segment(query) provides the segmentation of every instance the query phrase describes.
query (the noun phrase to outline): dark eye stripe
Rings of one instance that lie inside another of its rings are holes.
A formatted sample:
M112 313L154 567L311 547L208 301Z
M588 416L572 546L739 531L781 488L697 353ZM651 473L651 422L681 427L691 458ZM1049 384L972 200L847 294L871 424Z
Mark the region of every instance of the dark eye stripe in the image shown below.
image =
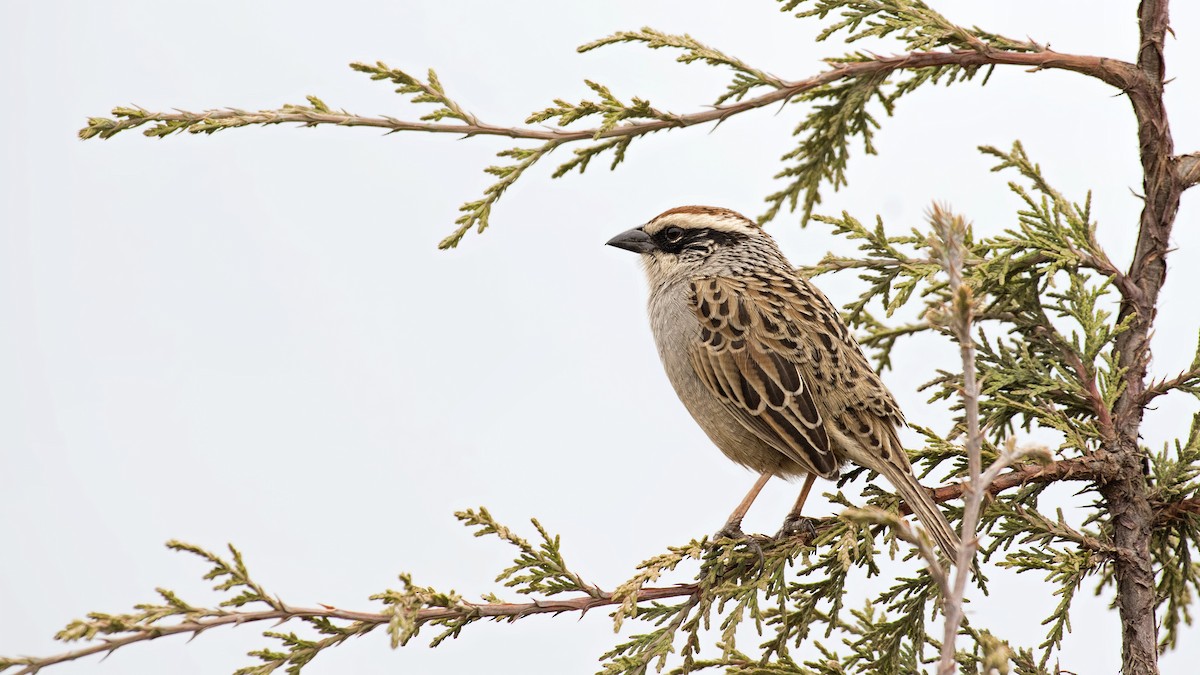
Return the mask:
M705 228L695 229L683 229L682 237L675 241L670 241L666 233L673 228L669 227L661 230L652 237L659 248L666 252L678 254L684 250L701 251L710 251L716 247L728 245L746 239L746 235Z

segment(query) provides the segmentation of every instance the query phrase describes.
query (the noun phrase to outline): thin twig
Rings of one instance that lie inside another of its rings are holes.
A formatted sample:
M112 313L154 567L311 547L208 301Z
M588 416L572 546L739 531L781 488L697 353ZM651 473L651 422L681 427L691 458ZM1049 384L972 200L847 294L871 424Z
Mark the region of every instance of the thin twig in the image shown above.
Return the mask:
M962 283L966 256L965 238L967 226L962 218L948 213L935 203L929 217L936 239L930 241L948 278L952 298L947 321L959 344L963 376L962 397L966 428L966 451L968 458L968 478L964 486L965 505L960 537L961 541L955 562L956 569L953 584L943 599L946 610L941 656L938 669L939 675L952 675L956 670L956 637L963 618L963 603L967 578L978 547L977 526L986 487L982 480L981 453L983 437L979 422L979 393L975 367L975 343L972 335L973 299L970 288Z
M1155 511L1155 517L1154 522L1157 527L1170 524L1172 520L1188 516L1200 514L1200 498L1193 497L1183 499L1173 502L1157 502L1153 504Z
M1027 465L999 474L987 487L985 491L991 495L995 495L1007 489L1032 483L1046 483L1062 481L1074 481L1101 482L1116 469L1109 458L1097 455L1086 456L1053 462L1046 465ZM966 489L965 483L955 483L933 489L930 494L934 502L939 503L960 498ZM906 514L911 512L906 505L901 505L901 513Z
M971 288L964 283L963 274L967 258L966 240L968 227L962 216L952 215L935 203L929 218L934 231L930 245L948 277L952 306L943 318L959 344L963 376L962 397L967 439L968 478L962 485L965 506L952 586L942 588L945 610L945 625L938 671L940 675L952 675L956 670L956 638L964 616L963 606L966 586L978 548L977 530L985 496L1002 471L1025 456L1046 451L1037 449L1017 449L1015 439L1010 439L995 461L985 471L982 466L983 435L979 419L979 389L975 364L976 352L972 329L975 308Z
M154 122L179 122L198 123L210 120L238 120L238 125L297 123L307 126L328 125L374 127L394 132L407 131L459 134L467 136L486 135L544 141L569 141L639 136L666 129L684 127L716 121L753 109L771 105L838 80L884 74L891 71L946 66L1020 65L1038 69L1065 69L1089 75L1121 89L1130 85L1133 69L1131 64L1101 57L1062 54L1048 50L1030 53L1019 52L959 50L944 52L917 52L895 56L879 56L870 61L839 63L829 70L804 80L783 82L779 88L760 96L702 111L640 122L632 122L604 130L598 129L565 130L529 127L504 127L481 122L454 124L405 121L390 117L366 117L350 113L289 108L277 110L248 111L234 109L212 110L199 113L186 111L166 112L141 111L138 115L105 122L105 136ZM80 132L81 136L89 137L98 134L89 126Z
M195 637L211 628L269 621L278 623L293 620L324 618L351 622L362 629L356 635L392 620L393 614L353 611L331 607L313 608L292 607L281 602L279 608L260 611L222 611L221 615L186 621L175 624L145 627L122 637L103 638L82 648L49 656L11 659L17 664L25 667L15 675L33 675L43 668L97 654L107 654L127 645L154 640L163 637L185 634ZM462 603L456 608L429 608L420 610L414 619L418 624L441 619L484 617L515 619L536 614L575 612L585 613L593 608L622 604L626 598L597 590L595 594L585 594L563 599L541 599L526 603ZM992 494L1027 484L1077 480L1092 482L1101 480L1113 470L1108 459L1101 456L1090 455L1051 463L1044 466L1029 465L1003 472L1003 463L994 463L980 480L988 482L985 492ZM1200 497L1155 504L1157 524L1164 525L1175 519L1200 513ZM636 592L637 603L694 595L701 589L697 583L664 587L645 587ZM928 543L918 538L903 519L895 517L895 531L901 539L915 545L927 562L936 557ZM965 482L934 488L931 498L938 503L960 498L967 486ZM940 566L930 565L931 576L946 598L950 580ZM831 518L818 523L812 532L802 535L805 545L837 521ZM900 504L900 516L911 512L907 505ZM1013 461L1011 454L1005 463Z
M1142 401L1143 405L1147 404L1155 398L1168 393L1173 390L1183 386L1192 381L1200 378L1200 367L1196 367L1182 372L1175 377L1170 379L1165 379L1150 383L1143 392Z
M908 522L898 515L876 508L851 508L843 512L843 516L857 521L886 526L900 539L914 546L926 566L942 597L948 597L950 593L949 578L935 550L928 539L919 535Z
M942 648L938 671L940 675L952 675L956 670L956 638L963 620L966 583L971 573L979 542L977 533L984 500L991 485L1007 467L1034 453L1049 454L1043 449L1019 449L1012 437L994 462L984 471L982 464L983 435L979 419L979 389L975 364L976 352L972 329L975 310L971 289L963 280L967 251L965 244L967 225L963 217L950 214L935 204L929 217L936 239L933 246L948 277L952 300L947 322L959 345L963 375L962 397L966 429L966 451L968 459L968 478L962 485L964 507L960 538L961 542L956 558L953 584L943 596L946 609Z
M350 611L332 607L314 608L284 608L252 612L232 611L219 616L181 622L177 624L147 627L125 637L104 639L86 647L46 657L24 659L16 675L31 675L46 667L96 654L109 653L127 645L174 635L186 634L196 636L210 628L268 621L279 623L297 619L324 618L354 622L361 627L389 624L393 617L391 613L374 613ZM622 603L623 599L606 593L601 597L582 595L568 599L537 600L529 603L463 603L463 608L432 608L420 610L415 617L417 624L435 620L474 617L518 618L536 614L575 612L585 613L592 608ZM677 586L642 588L637 595L638 602L650 601L683 596L695 596L699 591L699 584L682 584Z

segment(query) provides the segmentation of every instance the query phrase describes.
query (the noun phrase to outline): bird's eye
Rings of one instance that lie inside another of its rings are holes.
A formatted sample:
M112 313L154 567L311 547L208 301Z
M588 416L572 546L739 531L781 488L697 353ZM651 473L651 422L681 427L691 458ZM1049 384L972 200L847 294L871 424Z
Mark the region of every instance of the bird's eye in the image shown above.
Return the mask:
M664 229L663 235L666 241L673 243L680 241L684 233L682 228L674 226Z

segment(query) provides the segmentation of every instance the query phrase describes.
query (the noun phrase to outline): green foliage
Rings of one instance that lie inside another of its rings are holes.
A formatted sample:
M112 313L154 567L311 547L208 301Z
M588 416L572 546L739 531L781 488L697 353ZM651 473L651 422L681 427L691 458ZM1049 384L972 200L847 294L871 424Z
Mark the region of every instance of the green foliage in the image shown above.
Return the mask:
M781 157L783 162L795 162L778 173L774 178L787 180L785 187L767 196L768 210L756 219L761 224L774 220L785 205L792 212L801 207L803 224L809 220L816 205L821 202L820 188L827 184L835 190L848 184L847 171L853 141L857 138L866 154L877 154L873 141L875 132L880 127L879 112L891 117L899 99L925 84L953 84L973 79L979 70L977 66L946 65L911 69L908 76L892 83L890 70L875 70L807 91L793 98L793 103L810 104L810 111L793 133L801 139L797 147ZM853 53L827 61L836 67L877 61L878 57L863 53Z
M642 97L623 102L605 85L585 79L597 99L572 103L562 99L526 117L527 126L555 122L556 132L533 127L504 127L483 122L450 97L432 68L424 80L383 63L352 63L350 68L394 85L414 103L436 106L413 123L390 116L371 118L332 108L312 95L306 105L287 104L279 108L254 111L231 108L196 113L184 111L158 113L135 107L115 107L111 117L92 117L79 137L108 139L125 130L144 126L144 135L161 138L182 132L210 134L224 129L275 124L366 126L401 132L457 133L465 136L496 135L538 142L536 146L505 149L498 156L514 161L484 170L497 179L485 188L483 198L463 203L453 231L438 244L441 249L456 247L469 230L485 231L496 202L529 168L560 145L587 141L550 174L555 179L577 170L582 174L596 156L612 152L611 170L624 161L632 140L657 131L721 121L728 116L789 99L809 109L794 132L800 143L782 157L786 165L775 177L786 183L767 197L768 208L758 221L774 220L783 208L801 208L805 223L820 200L822 186L845 187L852 144L859 143L867 154L875 153L873 140L881 115L891 115L899 98L926 84L950 84L972 79L981 66L951 64L919 68L859 51L827 60L833 69L811 80L788 82L685 34L679 36L644 27L635 31L621 31L578 47L581 53L624 42L679 52L677 62L732 69L734 79L715 100L716 109L683 115L657 109ZM833 13L842 16L821 30L821 41L843 31L849 43L868 37L895 39L907 50L952 49L1022 51L1042 51L1038 44L1013 40L979 29L958 27L920 2L890 1L821 0L798 15L826 21ZM578 124L597 117L600 121L594 128L576 129ZM791 11L805 2L784 2L783 10ZM864 64L882 66L859 72L852 67ZM893 83L891 76L897 69L907 74Z
M515 164L495 165L486 168L485 172L496 177L497 181L486 188L483 198L465 203L458 208L462 215L455 220L457 228L439 243L439 248L452 248L458 245L464 235L474 227L480 234L487 228L492 208L506 190L510 187L536 162L556 147L557 142L550 142L537 148L513 148L501 151L496 156L516 160Z
M1200 547L1200 415L1195 415L1186 443L1176 442L1173 448L1164 447L1162 451L1151 455L1150 466L1154 487L1152 497L1163 507L1151 541L1151 552L1158 570L1157 595L1159 599L1158 609L1161 626L1160 648L1164 651L1178 646L1184 628L1193 624L1189 608L1200 593L1200 561L1195 560Z
M1060 509L1054 521L1023 505L1016 499L1004 499L993 504L989 520L994 526L991 531L994 538L988 550L988 555L1018 545L1025 547L1006 554L1005 559L997 564L1001 567L1012 569L1019 573L1037 571L1044 572L1044 580L1056 589L1052 593L1061 599L1049 616L1041 624L1050 626L1046 640L1038 646L1044 651L1038 665L1045 667L1056 650L1060 649L1066 632L1070 631L1070 608L1076 591L1088 576L1099 571L1112 554L1111 548L1102 543L1098 533L1077 531L1066 523ZM1078 548L1061 548L1062 543L1075 544Z
M1088 456L1109 433L1113 406L1123 390L1115 339L1129 324L1116 321L1113 288L1127 282L1096 239L1089 197L1073 203L1051 186L1018 142L1008 152L985 146L981 151L1000 160L995 171L1015 171L1022 179L1008 184L1021 203L1014 226L988 238L966 233L965 277L979 306L976 366L982 382L981 417L993 444L1010 437L1019 428L1058 431L1061 441L1057 451L1061 460ZM838 218L816 217L859 245L858 257L827 256L810 272L814 274L854 269L866 285L861 295L844 309L847 321L864 332L863 345L873 349L877 368L887 368L899 338L926 332L949 338L949 330L937 316L951 299L936 262L922 254L927 235L919 230L890 236L879 218L871 228L845 212ZM983 514L981 527L992 537L983 550L985 560L1003 553L999 568L1041 573L1059 601L1043 622L1049 629L1036 662L1024 651L1026 662L1017 672L1041 672L1057 652L1070 628L1070 606L1079 587L1093 574L1105 583L1116 555L1107 528L1073 528L1061 514L1049 518L1037 509L1046 485L1031 484L994 500ZM1175 646L1180 628L1191 623L1188 608L1197 592L1200 567L1194 560L1199 534L1196 434L1194 430L1188 442L1151 458L1156 497L1171 525L1155 529L1152 554L1161 573L1158 590L1163 614L1162 649ZM964 475L967 461L952 440L963 433L963 420L945 438L920 426L925 446L914 454L928 472L947 462L952 475ZM962 382L958 374L942 372L929 384L934 398L956 401ZM914 304L923 320L893 325L886 320ZM1194 372L1159 384L1163 393L1175 389L1189 391ZM996 456L995 445L984 447L984 461ZM1101 512L1095 507L1085 521L1096 519Z
M582 592L597 598L603 594L598 588L587 583L567 567L561 552L561 543L559 537L550 535L536 519L530 520L542 540L536 548L506 527L495 521L487 509L482 507L478 510L468 509L455 514L459 521L470 527L476 527L475 537L493 535L514 546L521 552L511 567L507 568L496 578L496 582L504 582L505 587L514 588L521 594L550 596L565 592Z
M581 174L585 172L591 160L609 150L614 150L613 160L610 165L610 170L614 169L625 160L626 150L632 141L631 137L618 137L597 144L574 149L574 158L560 165L552 174L552 178L560 178L573 170L578 169Z
M798 146L781 158L786 162L796 161L775 176L788 181L785 187L767 197L768 210L758 218L760 224L774 219L785 205L792 211L801 206L803 223L808 221L820 199L819 188L827 184L836 189L847 184L846 172L852 139L860 140L864 153L875 154L873 139L880 112L891 117L899 98L926 84L952 84L973 79L980 67L976 66L947 65L911 69L907 76L891 84L891 71L872 72L812 90L794 99L798 103L811 104L810 112L793 134L802 138ZM921 52L945 47L975 50L1038 51L1037 44L1012 40L976 28L968 29L955 25L923 3L904 0L815 0L783 0L782 11L792 11L803 5L814 5L798 13L797 17L826 19L838 12L842 18L827 25L817 37L819 42L845 31L847 44L867 38L898 38L906 51ZM867 53L856 52L827 60L834 65L876 62L878 57ZM870 112L871 103L877 104L878 112Z
M1017 225L995 236L979 238L969 231L965 243L969 251L965 274L979 305L978 368L983 388L981 407L983 426L997 443L1019 427L1030 431L1034 425L1059 431L1064 437L1063 448L1083 452L1095 447L1112 404L1122 390L1116 365L1115 338L1126 326L1114 323L1110 291L1120 274L1097 242L1086 199L1082 205L1070 202L1053 189L1018 142L1008 153L987 147L980 150L1002 160L995 170L1017 170L1027 184L1012 182L1008 185L1025 206L1017 214ZM950 301L948 288L938 277L939 264L921 254L926 237L919 231L889 236L879 218L872 229L845 212L838 218L818 217L840 235L859 242L860 257L828 256L810 270L817 274L840 270L855 269L867 285L857 300L847 305L846 321L864 331L863 345L874 350L876 366L888 367L893 349L899 337L927 332L947 334L929 315ZM888 318L918 297L924 303L923 321L891 325L868 310L874 304ZM959 386L958 375L943 373L930 383L934 399L955 400Z
M807 80L785 81L693 38L645 28L611 35L579 47L581 53L622 42L678 52L677 61L730 69L734 80L715 98L717 109L682 115L658 109L643 98L620 99L607 85L585 80L594 97L573 103L561 98L526 119L527 128L485 124L450 97L432 69L424 81L381 63L350 66L432 108L416 122L354 115L310 96L307 104L276 109L157 113L136 107L115 108L111 117L90 118L81 138L108 138L138 126L151 138L275 124L367 126L389 130L503 136L529 142L498 153L505 163L485 169L494 178L480 199L467 202L442 248L455 247L470 230L484 231L497 201L525 172L560 145L579 143L551 177L586 171L592 160L611 152L611 169L623 162L631 142L649 133L721 120L772 103L790 101L806 108L794 132L797 145L783 156L782 187L767 197L766 223L786 208L823 223L859 246L855 256L826 256L811 272L855 271L866 288L844 311L882 371L905 336L924 334L951 342L955 336L946 307L969 301L976 325L975 354L985 464L1020 432L1053 432L1063 465L1095 458L1097 449L1114 437L1114 407L1126 391L1117 340L1132 324L1117 319L1118 301L1141 292L1112 262L1097 240L1089 195L1076 203L1055 190L1018 142L1009 149L979 148L1016 178L1007 185L1020 203L1012 226L994 235L961 230L963 286L953 294L929 231L890 232L879 217L868 225L846 212L837 217L812 215L824 188L846 186L852 146L873 154L875 134L901 98L928 84L952 85L974 79L989 56L1001 52L1046 52L1043 46L956 24L915 0L781 0L781 10L824 23L817 39L886 40L913 55L887 59L860 50L826 60L830 70ZM250 653L259 661L237 673L298 672L323 650L385 625L394 648L409 643L426 626L435 626L434 647L479 620L515 621L531 614L609 607L619 642L600 658L604 675L722 669L735 674L921 672L941 646L929 628L942 614L936 575L902 544L895 496L868 484L856 495L830 495L847 512L819 523L815 539L757 540L762 552L701 538L652 557L611 594L586 581L565 562L560 541L535 520L536 544L524 539L481 508L456 514L478 536L496 537L518 552L495 581L533 601L509 604L490 592L478 603L401 578L401 587L374 595L379 613L291 608L252 580L235 548L229 559L174 541L170 547L201 557L212 566L207 576L226 597L214 608L190 604L168 590L127 614L94 613L65 627L58 639L91 641L93 654L133 642L256 620L302 622L305 634L265 631L273 646ZM1116 549L1101 501L1084 508L1080 519L1042 508L1049 482L1011 483L984 508L980 525L985 542L973 582L986 594L989 571L1040 574L1058 601L1043 621L1047 637L1035 648L1014 647L992 633L983 612L961 627L957 657L960 672L1045 675L1071 629L1070 610L1079 588L1092 576L1103 593L1113 579L1113 561L1131 552ZM1148 456L1152 500L1157 516L1151 544L1164 650L1178 645L1200 586L1200 420L1197 416L1187 439ZM950 400L960 416L946 433L914 425L925 442L910 454L922 475L964 476L962 374L940 371L926 386L933 400ZM1150 384L1136 406L1171 391L1200 394L1200 350L1187 372ZM0 668L32 672L54 660L0 657ZM895 560L900 575L873 588L869 580L881 574L882 555ZM917 56L930 51L971 57L925 67ZM864 469L846 474L838 489L867 477ZM1083 493L1097 488L1097 478L1084 476ZM948 505L951 522L963 519L960 507Z
M434 69L429 69L427 81L422 81L398 69L391 68L381 61L373 65L360 62L350 64L351 69L370 75L371 80L388 80L400 86L395 90L397 94L414 95L411 102L436 104L440 106L432 112L420 117L422 121L437 122L446 119L455 119L468 124L477 124L478 120L453 100L448 97Z
M828 25L816 38L820 42L843 30L847 33L846 42L852 42L867 38L897 37L908 51L928 51L944 47L982 51L993 49L1012 51L1037 51L1042 48L1033 42L1013 40L975 27L968 29L954 24L922 2L909 0L779 0L782 4L781 11L790 12L802 6L811 7L795 13L798 18L817 17L824 20L836 12L841 18Z
M583 53L605 46L622 43L639 43L651 49L677 49L684 52L675 59L681 63L688 64L699 61L711 66L728 67L735 72L734 80L727 88L726 92L716 99L714 105L720 105L729 101L740 101L753 90L762 87L779 89L786 85L783 81L738 59L702 43L688 35L673 35L661 32L645 26L640 31L621 31L578 47L578 51Z
M125 130L144 126L143 135L154 138L163 138L183 132L210 135L227 129L251 126L267 126L285 123L295 123L307 127L312 127L335 120L348 118L351 114L344 111L334 111L318 97L310 95L306 97L310 105L285 104L276 110L248 111L236 108L229 108L198 113L181 112L164 114L152 112L140 107L118 106L111 111L112 118L94 117L88 119L88 125L77 133L80 138L86 140L92 138L108 139Z
M868 103L877 102L890 114L892 101L882 89L887 79L884 73L871 73L807 92L794 100L812 104L812 110L793 134L802 138L797 147L783 156L781 160L797 162L776 174L776 179L788 179L788 186L766 197L769 209L756 220L762 224L774 219L786 203L793 212L803 195L803 218L806 222L811 216L813 207L820 202L819 187L827 182L836 189L847 184L846 174L852 138L860 139L867 154L875 154L872 138L879 125L875 117L868 109Z
M878 572L880 528L847 516L821 522L817 539L763 540L762 555L742 545L695 540L643 562L636 575L609 593L582 580L565 562L560 539L532 520L540 542L533 545L481 508L462 511L456 516L479 537L494 537L517 550L513 564L499 574L496 581L534 599L530 604L510 604L489 593L482 602L469 602L457 593L416 585L408 574L400 574L401 587L371 596L382 608L376 613L294 607L267 592L249 574L239 552L232 548L230 561L197 546L170 541L168 547L197 556L212 566L204 578L218 581L214 589L227 596L215 606L185 602L170 590L158 589L163 604L138 604L136 613L121 615L94 613L72 623L56 637L65 641L91 641L92 653L110 651L120 645L180 633L197 635L217 626L263 621L306 624L301 632L270 628L263 633L274 645L249 652L258 662L238 670L235 675L263 675L282 669L295 675L325 650L385 626L393 648L406 645L427 626L438 627L430 646L458 637L466 626L484 619L510 622L541 612L585 611L592 606L610 606L614 629L625 637L601 657L600 674L619 675L660 671L670 664L674 674L721 668L733 673L891 672L918 669L926 646L937 644L926 636L924 623L937 617L936 591L925 571L902 579L860 609L846 610L847 591ZM841 638L844 656L814 641L819 657L798 663L792 650L807 650L812 635ZM0 660L0 670L23 666L38 669L50 661L25 657ZM699 569L690 583L661 583L685 566ZM759 636L755 649L743 645L748 634ZM568 592L573 596L562 601L548 599ZM961 658L975 658L968 649Z
M478 618L460 595L453 591L441 592L435 589L414 584L409 574L401 573L400 580L402 585L399 591L390 589L371 596L372 600L380 601L389 608L388 634L393 648L406 645L414 637L418 635L422 626L427 623L443 627L443 631L431 640L431 646L435 646L448 638L457 637L462 628ZM445 618L425 619L420 612L426 609L439 609L450 610Z
M593 138L599 138L622 122L635 119L671 120L672 116L653 108L648 101L634 97L631 105L626 105L616 98L608 88L603 85L587 80L585 84L599 96L600 102L585 100L575 105L558 98L553 106L529 116L527 123L538 123L556 119L558 126L566 126L592 115L602 116L602 122L593 134Z

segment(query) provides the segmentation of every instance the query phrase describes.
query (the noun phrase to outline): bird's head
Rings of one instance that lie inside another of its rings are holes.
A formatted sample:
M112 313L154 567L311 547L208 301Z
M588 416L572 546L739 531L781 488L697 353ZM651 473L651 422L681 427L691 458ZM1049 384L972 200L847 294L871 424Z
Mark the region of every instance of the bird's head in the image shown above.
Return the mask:
M730 209L706 206L682 206L665 211L642 226L621 233L609 240L608 245L640 254L653 286L684 277L723 272L734 266L751 266L775 261L768 259L780 255L773 241L754 221Z

